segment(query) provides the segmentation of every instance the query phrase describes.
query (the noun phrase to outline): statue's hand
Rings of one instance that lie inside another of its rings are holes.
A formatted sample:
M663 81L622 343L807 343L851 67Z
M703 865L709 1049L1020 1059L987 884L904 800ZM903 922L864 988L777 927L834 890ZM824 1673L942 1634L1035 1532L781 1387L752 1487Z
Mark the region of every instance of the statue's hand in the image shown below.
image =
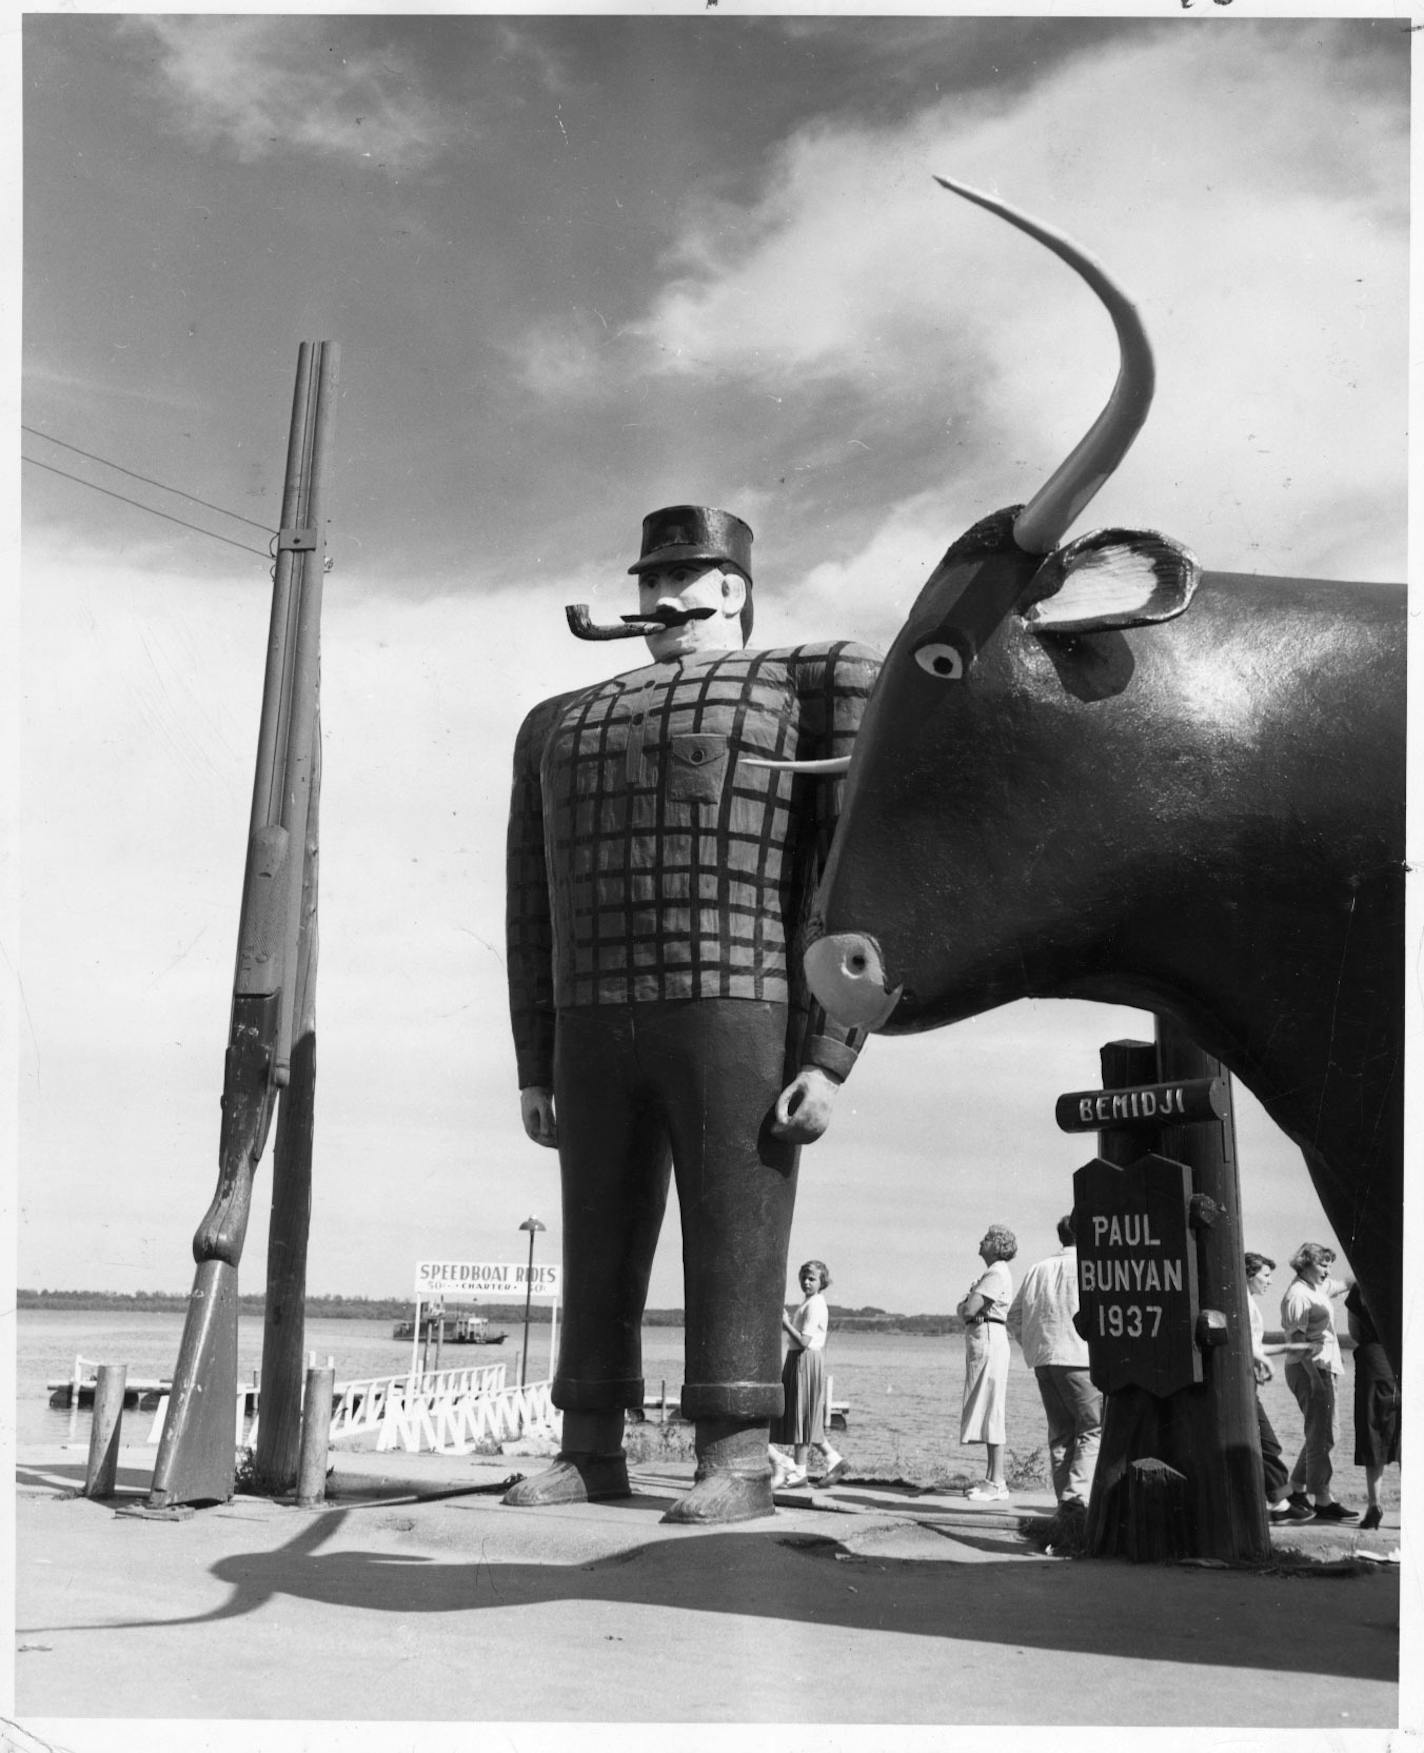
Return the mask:
M772 1130L779 1136L797 1144L813 1142L823 1134L831 1118L831 1111L838 1082L818 1066L807 1066L784 1088L775 1105Z
M520 1091L521 1115L526 1134L536 1143L551 1148L557 1148L557 1129L552 1091L545 1086L530 1086Z

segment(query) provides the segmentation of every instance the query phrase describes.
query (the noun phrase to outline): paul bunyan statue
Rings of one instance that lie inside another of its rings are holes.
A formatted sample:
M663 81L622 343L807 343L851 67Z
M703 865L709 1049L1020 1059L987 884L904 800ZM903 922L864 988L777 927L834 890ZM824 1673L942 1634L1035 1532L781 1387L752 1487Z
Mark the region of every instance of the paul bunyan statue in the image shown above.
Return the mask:
M582 605L569 608L570 625L585 638L645 637L651 664L543 702L527 715L517 738L508 844L508 973L523 1122L530 1139L560 1151L565 1317L551 1397L563 1414L561 1451L551 1467L508 1491L504 1503L529 1507L630 1496L623 1437L626 1410L644 1406L640 1326L672 1172L682 1215L686 1348L682 1411L695 1422L696 1479L663 1519L702 1525L741 1521L773 1512L767 1426L782 1407L780 1326L800 1144L819 1138L864 1037L829 1021L802 985L799 951L804 919L835 828L839 779L761 764L848 755L879 663L869 649L842 642L747 650L752 620L751 529L718 508L678 504L645 517L638 560L639 614L612 628L593 627Z

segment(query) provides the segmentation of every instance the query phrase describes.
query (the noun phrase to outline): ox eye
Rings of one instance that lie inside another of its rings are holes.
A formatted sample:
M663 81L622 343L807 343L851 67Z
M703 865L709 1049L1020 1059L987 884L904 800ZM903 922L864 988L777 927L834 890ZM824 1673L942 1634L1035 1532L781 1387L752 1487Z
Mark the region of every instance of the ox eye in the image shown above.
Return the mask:
M914 652L915 660L926 673L939 679L950 680L961 679L965 672L965 663L962 651L956 646L947 642L929 641L919 646Z

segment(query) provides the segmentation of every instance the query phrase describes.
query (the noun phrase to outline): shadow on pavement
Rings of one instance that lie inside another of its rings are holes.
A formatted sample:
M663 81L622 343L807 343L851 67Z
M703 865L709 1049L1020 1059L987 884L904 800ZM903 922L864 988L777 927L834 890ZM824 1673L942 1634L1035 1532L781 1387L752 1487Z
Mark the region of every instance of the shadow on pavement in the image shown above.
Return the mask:
M359 1508L319 1511L279 1548L226 1556L207 1569L232 1592L221 1606L189 1617L106 1620L100 1630L166 1628L241 1619L280 1599L400 1615L469 1613L577 1600L813 1623L817 1626L1090 1655L1255 1668L1394 1683L1398 1672L1398 1579L1372 1574L1302 1580L1273 1570L1206 1571L1172 1566L1136 1566L1122 1560L1023 1563L1021 1553L962 1566L931 1557L859 1553L846 1538L788 1528L706 1532L685 1530L576 1564L465 1560L396 1551L321 1549L356 1526ZM1329 1615L1332 1638L1300 1638L1299 1627L1304 1613ZM923 1539L938 1544L939 1529L924 1528ZM646 1497L629 1508L658 1511Z

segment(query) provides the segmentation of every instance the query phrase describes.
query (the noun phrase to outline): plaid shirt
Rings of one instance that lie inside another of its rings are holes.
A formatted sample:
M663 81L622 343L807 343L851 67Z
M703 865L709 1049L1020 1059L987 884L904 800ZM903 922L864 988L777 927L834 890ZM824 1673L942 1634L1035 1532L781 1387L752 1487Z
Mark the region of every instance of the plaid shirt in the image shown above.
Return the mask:
M849 753L880 661L869 650L842 642L764 651L732 651L700 663L652 665L543 702L527 716L517 738L508 847L507 967L520 1087L552 1084L554 1017L561 1008L696 998L760 999L794 1005L800 1038L796 1061L846 1076L865 1037L832 1023L808 995L800 975L800 935L834 829L842 781L749 766L740 755L809 760Z

